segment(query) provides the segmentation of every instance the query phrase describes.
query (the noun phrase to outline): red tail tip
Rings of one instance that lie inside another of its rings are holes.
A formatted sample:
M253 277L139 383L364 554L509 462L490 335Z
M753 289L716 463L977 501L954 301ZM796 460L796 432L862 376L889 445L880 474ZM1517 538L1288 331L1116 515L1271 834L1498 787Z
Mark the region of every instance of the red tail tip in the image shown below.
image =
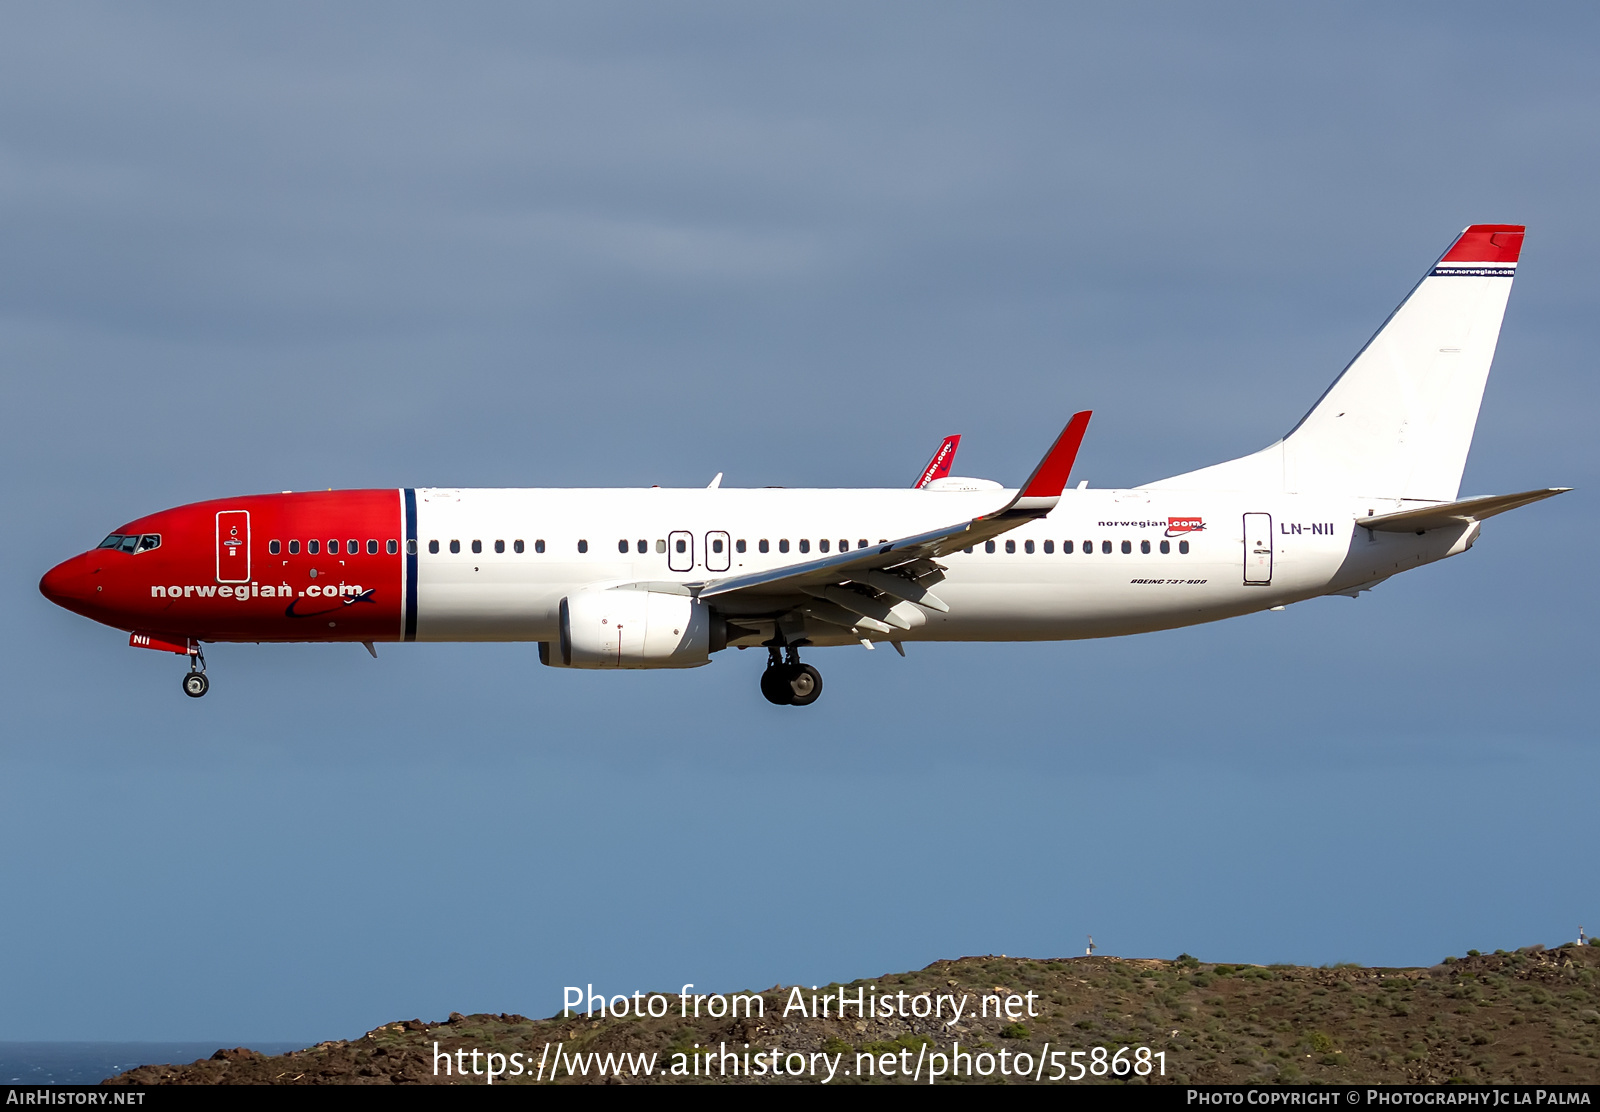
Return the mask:
M1525 225L1484 224L1471 226L1465 230L1440 261L1452 263L1516 263L1519 257L1525 231Z

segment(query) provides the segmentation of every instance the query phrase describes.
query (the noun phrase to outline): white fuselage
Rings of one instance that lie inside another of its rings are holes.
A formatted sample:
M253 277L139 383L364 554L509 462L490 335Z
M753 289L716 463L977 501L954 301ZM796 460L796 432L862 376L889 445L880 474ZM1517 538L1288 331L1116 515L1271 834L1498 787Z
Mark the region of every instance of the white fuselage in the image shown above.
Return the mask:
M893 640L997 641L1071 639L1122 635L1207 622L1354 588L1464 550L1476 538L1476 524L1419 535L1376 532L1356 526L1354 519L1404 508L1400 500L1290 494L1147 489L1067 489L1054 511L973 549L939 558L946 575L936 590L949 611L917 607L914 627ZM554 640L562 598L584 588L624 584L685 585L805 562L826 553L958 524L1004 505L1013 491L650 489L418 489L417 640ZM812 624L806 634L815 644L851 644L858 638L835 626ZM734 603L728 619L759 614L760 604Z

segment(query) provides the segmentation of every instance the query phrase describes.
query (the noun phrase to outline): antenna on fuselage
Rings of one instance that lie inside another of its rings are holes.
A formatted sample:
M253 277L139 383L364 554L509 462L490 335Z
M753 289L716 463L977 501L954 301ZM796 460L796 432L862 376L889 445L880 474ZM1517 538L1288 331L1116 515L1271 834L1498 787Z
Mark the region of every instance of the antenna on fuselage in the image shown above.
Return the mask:
M707 489L715 489L719 488L723 477L723 472L718 472L708 485Z

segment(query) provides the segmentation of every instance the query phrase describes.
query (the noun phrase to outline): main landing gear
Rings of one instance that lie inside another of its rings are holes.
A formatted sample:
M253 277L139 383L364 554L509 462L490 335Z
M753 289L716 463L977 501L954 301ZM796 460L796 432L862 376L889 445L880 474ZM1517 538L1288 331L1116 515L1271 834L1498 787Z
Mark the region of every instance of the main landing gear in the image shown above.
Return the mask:
M761 692L769 702L778 705L806 706L816 701L822 690L822 677L815 667L800 663L797 650L793 645L786 646L786 657L780 654L779 645L769 645L769 661L760 681Z
M198 641L192 641L191 645L190 662L190 670L184 677L182 683L184 693L192 698L199 698L205 695L209 689L209 681L206 675L206 667L203 652Z

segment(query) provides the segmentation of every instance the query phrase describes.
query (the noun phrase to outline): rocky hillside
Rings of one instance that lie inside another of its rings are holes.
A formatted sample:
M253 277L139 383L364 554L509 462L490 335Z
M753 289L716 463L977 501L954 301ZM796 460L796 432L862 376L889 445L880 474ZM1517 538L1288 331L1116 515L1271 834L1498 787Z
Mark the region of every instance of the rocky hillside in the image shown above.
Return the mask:
M934 1074L942 1084L1073 1077L1082 1067L1085 1082L1114 1081L1127 1063L1129 1083L1437 1083L1451 1081L1573 1084L1600 1082L1600 947L1571 946L1462 957L1431 968L1294 967L1092 957L1041 960L983 956L936 962L922 970L816 989L775 987L761 992L763 1015L734 1017L708 999L699 1018L683 1018L677 993L656 998L663 1016L529 1019L518 1015L453 1015L445 1022L394 1022L349 1041L334 1041L273 1058L240 1047L185 1066L141 1066L106 1084L484 1084L492 1066L498 1083L662 1083L715 1080L739 1083L905 1081Z

